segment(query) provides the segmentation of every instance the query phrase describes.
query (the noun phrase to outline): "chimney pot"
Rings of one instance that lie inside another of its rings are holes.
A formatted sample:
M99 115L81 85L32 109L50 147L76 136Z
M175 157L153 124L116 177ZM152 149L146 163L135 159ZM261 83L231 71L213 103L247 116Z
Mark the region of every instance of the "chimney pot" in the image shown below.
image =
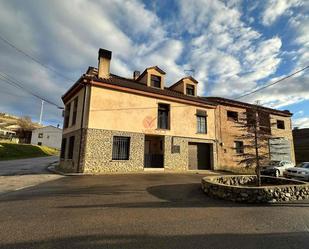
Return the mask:
M99 60L101 57L111 60L112 56L112 52L111 51L100 48L99 51L99 55L98 53Z
M112 57L112 53L111 51L100 48L98 54L98 77L101 78L109 78L110 74L110 62Z
M136 80L140 75L140 71L134 71L133 75L133 79Z

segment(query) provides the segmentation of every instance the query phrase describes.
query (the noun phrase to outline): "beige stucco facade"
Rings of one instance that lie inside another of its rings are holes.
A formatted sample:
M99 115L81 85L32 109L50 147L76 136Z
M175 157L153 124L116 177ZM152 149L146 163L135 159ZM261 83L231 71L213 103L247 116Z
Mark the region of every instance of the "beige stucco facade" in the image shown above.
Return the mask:
M88 123L89 106L90 94L90 86L86 86L81 89L70 98L70 100L65 103L65 106L71 105L71 110L69 115L68 128L63 127L62 139L66 139L66 144L62 145L64 147L64 151L63 158L60 158L60 166L62 171L69 172L79 172L83 166L84 162L84 156L85 152L83 148L85 147L85 134L87 129ZM69 144L68 142L71 136L75 137L73 155L71 159L68 158ZM76 98L78 99L77 112L76 121L74 125L72 121L73 119L73 114L72 110L73 106L73 103Z
M92 87L91 94L88 128L121 131L134 132L146 134L161 135L178 136L205 139L211 139L215 140L215 108L210 109L169 101L138 95L96 87ZM157 129L157 119L158 105L159 103L170 104L170 122L171 126L169 130ZM207 134L198 134L196 127L196 109L207 111L207 126L208 130Z
M144 171L144 156L145 136L152 135L162 137L164 145L164 171L188 171L188 144L192 142L197 143L206 143L211 145L211 167L215 169L217 162L217 155L215 125L215 106L210 107L206 107L200 104L193 105L181 103L177 101L164 100L160 98L144 96L139 94L134 94L121 91L88 85L85 95L85 87L76 92L65 105L71 104L76 97L78 98L78 108L76 124L72 126L72 112L69 117L69 127L64 129L63 138L69 139L72 136L76 136L73 158L69 159L61 160L60 166L66 172L103 173L140 172ZM124 161L118 160L112 160L112 145L114 136L123 136L130 137L130 155L129 159ZM170 105L170 129L157 129L158 104L166 104ZM198 109L207 113L207 134L202 134L197 133L197 126L196 115ZM181 153L172 153L171 149L173 145L179 146ZM85 96L84 116L82 126L83 100ZM69 149L68 144L66 144L66 158Z
M90 86L87 86L87 88L85 87L81 89L71 97L69 101L65 103L65 106L71 105L71 110L69 116L69 118L68 127L63 129L63 135L73 132L82 128L87 128L88 122L89 103L90 97ZM74 125L73 123L73 111L72 113L73 106L73 102L76 98L78 99L77 112L76 121ZM84 118L81 117L83 116L83 110L84 112ZM85 99L85 107L84 104L84 97ZM85 90L86 92L86 96L84 96L85 94ZM81 124L83 119L83 125Z

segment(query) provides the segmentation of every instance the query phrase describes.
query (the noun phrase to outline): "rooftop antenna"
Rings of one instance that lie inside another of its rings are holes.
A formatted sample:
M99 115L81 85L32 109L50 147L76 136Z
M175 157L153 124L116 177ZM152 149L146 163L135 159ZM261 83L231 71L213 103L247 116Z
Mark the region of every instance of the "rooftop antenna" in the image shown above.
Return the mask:
M255 105L261 105L261 101L260 100L256 100L255 103Z
M195 70L193 69L184 69L184 72L186 76L193 76L195 72Z

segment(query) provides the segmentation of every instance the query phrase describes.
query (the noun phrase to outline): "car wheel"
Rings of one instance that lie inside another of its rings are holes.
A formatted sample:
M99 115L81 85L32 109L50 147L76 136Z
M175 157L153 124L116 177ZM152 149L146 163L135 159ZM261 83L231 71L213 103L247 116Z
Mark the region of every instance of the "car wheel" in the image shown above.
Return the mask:
M275 173L275 177L279 177L280 175L280 174L279 170L276 170Z

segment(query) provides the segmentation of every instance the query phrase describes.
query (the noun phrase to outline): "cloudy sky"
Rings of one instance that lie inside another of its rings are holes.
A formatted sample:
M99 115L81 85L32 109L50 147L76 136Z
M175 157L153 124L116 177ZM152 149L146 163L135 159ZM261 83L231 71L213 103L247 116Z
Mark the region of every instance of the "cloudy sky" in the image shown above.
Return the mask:
M157 65L167 72L167 84L170 85L185 75L185 71L194 69L193 75L199 82L199 95L208 96L219 96L233 98L285 76L309 64L309 0L270 0L260 1L238 0L195 0L191 1L181 0L170 1L80 0L65 1L61 0L0 0L0 36L14 45L19 51L0 40L0 73L7 78L0 77L0 112L31 116L33 120L38 120L41 102L20 89L8 84L7 77L35 93L61 106L61 96L89 66L97 66L97 52L100 47L114 51L110 70L116 74L130 78L134 70L142 70L149 66ZM252 102L259 99L263 105L293 112L294 126L309 127L309 76L307 71L263 91L240 100ZM43 118L45 124L57 124L62 122L61 111L52 105L46 103ZM36 59L38 63L21 53L21 50Z

